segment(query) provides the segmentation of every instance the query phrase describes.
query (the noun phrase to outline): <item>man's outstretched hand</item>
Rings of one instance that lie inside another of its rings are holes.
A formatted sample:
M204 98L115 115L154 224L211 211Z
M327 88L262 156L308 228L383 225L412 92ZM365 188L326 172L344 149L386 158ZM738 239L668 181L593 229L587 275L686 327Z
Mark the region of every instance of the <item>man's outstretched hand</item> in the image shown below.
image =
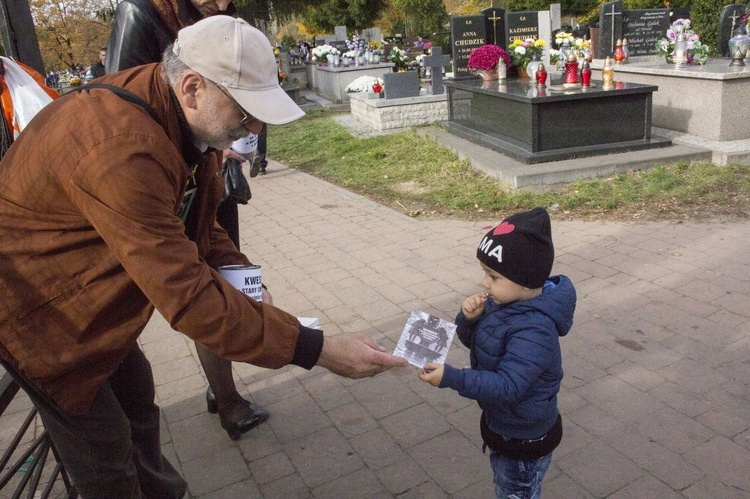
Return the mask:
M372 339L362 333L352 333L337 336L325 337L321 354L318 360L318 364L334 373L354 379L369 377L388 370L393 367L405 366L409 363L404 359L387 353Z

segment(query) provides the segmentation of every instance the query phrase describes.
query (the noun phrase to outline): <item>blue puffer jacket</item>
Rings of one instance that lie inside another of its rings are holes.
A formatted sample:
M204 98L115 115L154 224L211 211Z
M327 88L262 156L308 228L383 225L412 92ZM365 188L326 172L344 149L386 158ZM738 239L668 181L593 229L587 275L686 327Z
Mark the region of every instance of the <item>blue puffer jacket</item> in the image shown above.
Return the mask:
M484 411L487 424L492 431L503 436L518 439L533 439L541 436L551 429L558 416L557 397L563 375L559 337L567 334L572 326L576 300L576 293L571 281L564 275L549 278L545 283L542 294L534 298L498 306L488 297L484 313L475 319L467 319L460 311L456 319L457 333L462 343L470 349L471 369L457 369L446 364L440 387L454 388L464 397L476 400Z

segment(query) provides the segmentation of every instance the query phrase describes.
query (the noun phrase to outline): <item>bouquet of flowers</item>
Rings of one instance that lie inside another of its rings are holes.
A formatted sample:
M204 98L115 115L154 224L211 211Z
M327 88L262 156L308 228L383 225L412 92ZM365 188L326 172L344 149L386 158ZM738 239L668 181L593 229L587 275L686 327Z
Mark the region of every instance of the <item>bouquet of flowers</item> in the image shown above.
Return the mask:
M338 50L332 46L325 44L323 45L314 47L312 50L313 57L315 61L320 62L327 62L327 58L329 54L334 55L340 55Z
M509 47L511 57L513 66L519 67L522 71L525 71L534 54L538 54L541 58L544 52L545 43L544 40L538 39L536 40L529 38L524 40L517 39L512 42Z
M344 90L348 93L354 93L374 91L373 87L376 85L380 86L382 91L383 81L382 79L367 75L364 75L353 80Z
M347 49L350 51L354 51L362 55L365 51L366 42L364 39L360 39L356 34L352 36L351 40L346 40Z
M496 45L491 44L487 44L476 48L470 54L468 62L468 68L472 70L483 70L487 71L496 69L501 60L507 67L512 64L511 56L502 48Z
M550 64L553 66L557 64L559 60L562 51L554 49L550 49Z
M675 45L678 35L683 32L686 35L687 43L687 64L690 65L695 62L703 64L707 61L710 50L709 46L700 42L700 36L693 31L690 19L678 19L667 30L666 37L657 41L656 48L658 51L658 55L666 57L667 62L671 62L675 54Z
M406 69L408 61L408 56L405 51L402 50L397 47L393 47L391 51L388 56L388 61L394 63L396 71Z

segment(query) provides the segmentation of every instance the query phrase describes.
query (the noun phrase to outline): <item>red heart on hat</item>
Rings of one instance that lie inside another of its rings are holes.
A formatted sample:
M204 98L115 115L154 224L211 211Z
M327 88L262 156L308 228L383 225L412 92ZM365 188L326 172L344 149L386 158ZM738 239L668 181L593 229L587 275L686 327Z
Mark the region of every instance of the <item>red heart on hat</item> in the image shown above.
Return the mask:
M493 235L499 235L511 233L515 228L516 227L512 224L507 222L502 222L501 224L497 226L493 232Z

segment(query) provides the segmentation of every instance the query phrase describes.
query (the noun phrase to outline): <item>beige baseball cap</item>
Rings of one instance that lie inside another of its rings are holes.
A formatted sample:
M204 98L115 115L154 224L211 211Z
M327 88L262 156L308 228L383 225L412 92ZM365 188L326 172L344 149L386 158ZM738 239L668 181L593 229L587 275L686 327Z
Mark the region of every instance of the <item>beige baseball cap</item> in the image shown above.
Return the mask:
M185 64L205 77L225 88L243 109L261 121L269 124L280 125L299 119L305 114L280 86L278 80L277 66L271 45L263 33L242 19L221 15L206 18L180 30L172 51Z

